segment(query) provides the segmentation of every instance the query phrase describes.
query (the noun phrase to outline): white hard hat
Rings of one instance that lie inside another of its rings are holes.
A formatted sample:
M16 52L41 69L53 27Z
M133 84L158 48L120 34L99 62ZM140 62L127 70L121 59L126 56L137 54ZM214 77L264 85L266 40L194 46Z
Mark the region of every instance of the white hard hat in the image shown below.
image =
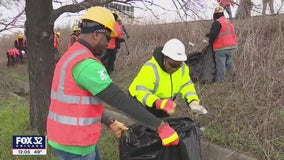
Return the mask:
M187 59L187 57L185 53L185 47L184 45L180 40L176 39L172 39L168 41L167 41L164 46L161 52L166 56L170 58L175 61L186 61Z

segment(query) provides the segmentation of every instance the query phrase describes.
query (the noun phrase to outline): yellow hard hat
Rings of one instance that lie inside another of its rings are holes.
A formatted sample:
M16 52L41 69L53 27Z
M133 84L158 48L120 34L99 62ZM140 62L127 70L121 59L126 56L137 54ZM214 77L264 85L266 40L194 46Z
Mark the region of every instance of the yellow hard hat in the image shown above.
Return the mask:
M78 26L74 26L73 29L73 31L80 31L80 28Z
M224 12L224 8L220 6L218 6L217 8L216 6L214 13L223 13Z
M56 32L56 35L60 36L60 32Z
M88 9L84 16L80 19L83 21L84 20L90 20L98 23L111 30L111 37L116 37L117 35L117 34L114 29L115 20L113 15L111 11L108 9L104 7L96 6L97 7L93 7L89 9Z
M21 34L18 34L18 38L21 39L23 38L23 34L19 33Z
M120 21L122 21L122 17L120 16L118 16L117 20Z

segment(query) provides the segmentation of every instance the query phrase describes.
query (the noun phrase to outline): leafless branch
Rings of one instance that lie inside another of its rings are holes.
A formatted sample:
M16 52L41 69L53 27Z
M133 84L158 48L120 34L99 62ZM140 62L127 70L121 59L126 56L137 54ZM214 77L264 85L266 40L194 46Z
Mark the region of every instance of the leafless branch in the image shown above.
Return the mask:
M23 28L23 25L16 25L17 22L20 17L24 14L25 10L23 9L20 13L15 16L11 21L6 23L2 22L0 22L0 25L3 25L3 28L0 29L0 32L2 32L6 30L8 30L14 28Z
M75 13L84 10L93 6L102 6L108 3L114 2L116 0L85 0L79 3L75 0L71 0L73 1L73 4L63 6L59 8L54 10L51 15L50 18L50 22L54 22L60 15L66 12Z
M277 14L279 14L281 9L282 9L282 8L284 4L284 0L282 0L281 3L281 4L277 12Z

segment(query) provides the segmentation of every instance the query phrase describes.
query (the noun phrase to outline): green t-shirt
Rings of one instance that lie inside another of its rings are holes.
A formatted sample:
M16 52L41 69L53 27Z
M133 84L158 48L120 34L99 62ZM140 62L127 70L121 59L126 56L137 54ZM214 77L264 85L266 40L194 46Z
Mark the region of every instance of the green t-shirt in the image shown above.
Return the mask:
M73 67L72 70L73 77L75 81L80 88L84 90L88 90L90 92L94 95L98 94L99 93L109 86L112 82L112 81L103 65L93 59L87 59L80 62ZM96 144L89 146L81 147L83 146L68 146L59 144L50 140L48 140L48 144L52 146L53 148L67 152L74 154L80 155L89 154L93 152L95 150Z

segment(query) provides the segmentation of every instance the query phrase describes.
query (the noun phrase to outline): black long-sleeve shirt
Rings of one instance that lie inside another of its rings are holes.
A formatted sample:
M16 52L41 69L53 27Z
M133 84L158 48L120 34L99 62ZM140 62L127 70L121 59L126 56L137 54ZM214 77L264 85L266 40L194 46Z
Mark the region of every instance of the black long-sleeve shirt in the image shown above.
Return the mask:
M220 22L216 21L215 20L212 24L209 35L209 44L212 48L213 47L213 43L217 37L221 29L221 25Z

